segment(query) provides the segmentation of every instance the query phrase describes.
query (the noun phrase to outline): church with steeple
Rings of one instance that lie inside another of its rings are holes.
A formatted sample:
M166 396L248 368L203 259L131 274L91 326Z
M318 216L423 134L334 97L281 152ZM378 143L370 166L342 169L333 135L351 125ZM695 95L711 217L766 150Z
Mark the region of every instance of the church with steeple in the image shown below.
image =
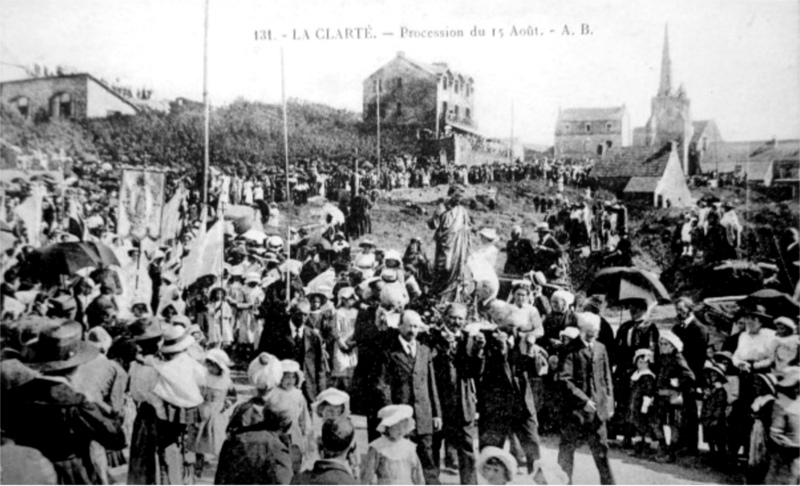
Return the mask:
M661 147L672 142L677 142L684 172L688 174L692 172L689 167L689 150L694 132L690 108L691 102L682 83L676 90L673 85L671 61L669 47L668 29L665 25L664 41L661 64L661 70L659 86L657 93L651 100L651 114L645 126L634 129L633 138L634 146Z

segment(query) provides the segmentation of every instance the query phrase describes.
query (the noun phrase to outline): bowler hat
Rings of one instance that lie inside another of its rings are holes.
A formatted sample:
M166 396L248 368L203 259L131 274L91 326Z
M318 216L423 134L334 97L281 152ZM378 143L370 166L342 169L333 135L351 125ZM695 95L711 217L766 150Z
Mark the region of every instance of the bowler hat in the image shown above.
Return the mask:
M82 334L83 328L79 322L69 321L61 325L46 330L41 333L33 349L33 358L27 365L36 370L45 373L76 367L90 361L99 355L99 350L90 344L82 340Z
M131 336L131 341L138 342L153 339L160 338L164 335L160 325L157 319L150 317L142 317L132 322L128 327L128 331Z

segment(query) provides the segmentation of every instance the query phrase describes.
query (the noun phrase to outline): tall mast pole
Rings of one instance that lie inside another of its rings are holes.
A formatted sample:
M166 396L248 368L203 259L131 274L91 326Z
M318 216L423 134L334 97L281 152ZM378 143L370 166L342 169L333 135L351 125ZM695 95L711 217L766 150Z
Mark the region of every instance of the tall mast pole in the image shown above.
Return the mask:
M377 130L377 157L378 179L378 187L380 190L381 179L382 175L381 156L381 149L380 144L381 140L380 123L380 106L381 84L381 80L380 78L376 80L377 98L376 120Z
M510 129L509 150L509 163L513 163L513 149L514 127L514 104L512 99L511 108L511 125Z
M284 149L285 177L287 206L287 210L290 202L290 196L288 142L288 127L287 108L285 92L285 80L284 57L283 45L281 48L281 90L283 113L283 133ZM287 249L286 260L286 292L287 306L291 300L291 274L288 261L289 262L291 255L291 234L289 221L287 217L286 240Z
M208 96L208 38L209 16L209 0L205 0L204 38L203 86L204 120L204 151L202 201L202 214L206 214L208 210L207 207L208 203L209 171L210 152L209 148L210 142L210 108Z

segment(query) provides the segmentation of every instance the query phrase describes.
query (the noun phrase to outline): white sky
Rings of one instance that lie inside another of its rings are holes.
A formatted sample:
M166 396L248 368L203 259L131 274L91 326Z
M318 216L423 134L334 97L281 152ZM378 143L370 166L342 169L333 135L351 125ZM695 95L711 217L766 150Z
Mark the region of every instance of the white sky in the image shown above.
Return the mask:
M664 25L668 22L674 84L685 83L694 120L715 118L725 140L752 140L800 137L800 2L793 0L542 1L538 0L469 1L397 0L348 1L344 0L211 0L209 92L213 104L227 103L239 97L275 102L280 100L280 41L255 43L255 28L291 35L291 30L369 26L376 32L396 32L395 37L344 41L284 41L287 95L361 112L362 80L402 50L411 58L426 62L443 61L476 80L476 115L480 128L489 135L507 136L511 128L511 108L514 104L514 134L529 142L552 144L558 107L628 105L632 127L645 125L658 84ZM144 84L156 90L156 96L202 99L204 0L0 0L0 80L20 78L19 70L8 64L61 64L136 87ZM467 33L475 25L488 30L485 38L416 40L399 38L400 26L419 29L461 28ZM487 33L493 27L508 30L514 25L558 32L540 37L492 39ZM558 36L565 23L576 30L582 22L590 25L593 36Z

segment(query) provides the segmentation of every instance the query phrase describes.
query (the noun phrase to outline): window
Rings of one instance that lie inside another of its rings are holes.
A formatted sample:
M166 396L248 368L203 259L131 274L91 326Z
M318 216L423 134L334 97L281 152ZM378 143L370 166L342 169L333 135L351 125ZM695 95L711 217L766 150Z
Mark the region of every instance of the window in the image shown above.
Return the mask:
M445 116L446 118L448 111L448 106L447 102L443 102L442 105L442 112Z
M458 80L455 80L454 83L454 91L455 93L459 93L459 84Z
M71 94L67 93L60 93L51 98L51 113L53 117L71 118L73 114Z
M611 123L607 123L606 125L606 129L608 133L611 133L612 129L612 125Z
M455 118L458 119L460 113L459 112L459 107L457 104L454 108Z
M396 105L396 115L397 117L401 117L402 115L402 103L399 103L399 101Z
M29 97L21 96L17 98L11 103L16 106L20 114L24 118L28 118L30 112L29 101Z
M569 132L571 127L569 123L566 123L565 126L565 131Z
M702 140L702 150L705 151L707 150L708 144L708 139L707 137L703 137Z
M443 90L447 90L448 86L448 79L445 77L443 77L442 80L442 86Z
M465 111L465 116L467 120L471 120L471 112L470 108L466 108Z
M585 126L586 132L589 133L591 132L591 126L588 122Z
M608 140L606 142L606 147L610 149L612 146L612 141Z
M466 95L466 97L469 97L471 93L471 85L469 84L467 84L465 89Z
M396 86L398 89L402 88L402 78L397 78L396 81Z

